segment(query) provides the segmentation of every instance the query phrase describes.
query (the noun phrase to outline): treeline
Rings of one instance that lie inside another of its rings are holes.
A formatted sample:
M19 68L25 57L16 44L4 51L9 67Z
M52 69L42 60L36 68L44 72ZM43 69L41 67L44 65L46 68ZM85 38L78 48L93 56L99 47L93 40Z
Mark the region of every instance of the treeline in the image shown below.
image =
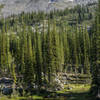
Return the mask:
M92 37L92 45L91 54L91 58L92 72L92 86L91 91L94 96L95 94L97 98L100 99L100 0L98 0L98 6L96 10L97 10L96 13L95 22L93 26L94 26Z
M56 18L60 20L60 18L62 22L64 19L68 21L71 20L72 22L76 21L76 23L83 24L81 23L85 21L89 20L88 21L93 19L93 18L94 11L91 11L95 9L95 8L91 6L91 7L87 5L86 6L82 6L78 5L79 6L75 6L75 7L70 9L66 8L66 9L62 11L63 10L56 10L50 11L50 13L39 12L35 12L27 13L27 14L23 12L21 14L17 15L11 15L10 17L6 18L6 24L8 21L9 25L9 26L13 26L15 23L20 21L21 24L23 22L28 25L33 25L38 22L38 24L41 20L46 19L47 21L49 16L50 19ZM2 26L3 20L0 20L0 26ZM63 18L67 16L69 18Z
M41 85L42 81L47 80L50 84L53 80L53 74L56 74L60 72L68 72L89 74L90 72L90 50L91 46L90 41L91 40L87 31L87 27L80 26L78 25L73 27L67 26L57 27L56 25L56 21L54 20L47 20L45 25L44 21L40 24L42 25L41 32L38 26L33 27L29 26L27 26L23 23L15 32L8 30L6 25L5 23L1 30L0 39L0 60L1 74L3 75L4 73L8 74L8 72L10 76L15 72L17 77L18 76L22 75L25 82L26 84L35 82L39 85Z

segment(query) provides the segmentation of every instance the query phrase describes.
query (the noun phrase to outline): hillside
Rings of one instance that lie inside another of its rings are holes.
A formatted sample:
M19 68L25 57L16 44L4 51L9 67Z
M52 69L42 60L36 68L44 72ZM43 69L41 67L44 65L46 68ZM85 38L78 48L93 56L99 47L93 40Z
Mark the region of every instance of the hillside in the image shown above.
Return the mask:
M18 14L24 11L25 12L39 11L43 11L47 12L54 9L63 9L67 7L69 8L74 6L78 4L84 4L86 5L88 3L92 3L98 0L83 0L85 1L81 0L73 0L75 1L71 0L50 0L52 1L46 0L0 0L0 4L4 4L4 8L2 10L2 14L4 17L8 16L12 14Z
M96 2L97 0L42 0L0 0L0 100L32 100L36 99L47 100L53 99L51 100L100 100L100 0Z

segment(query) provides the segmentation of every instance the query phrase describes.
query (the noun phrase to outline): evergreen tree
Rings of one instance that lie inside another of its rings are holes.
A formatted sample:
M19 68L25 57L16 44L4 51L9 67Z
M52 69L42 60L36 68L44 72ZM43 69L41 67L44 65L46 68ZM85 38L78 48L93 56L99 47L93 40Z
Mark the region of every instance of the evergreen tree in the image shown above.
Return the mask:
M60 57L59 59L59 40L58 33L56 31L56 22L54 20L53 29L51 32L52 32L52 45L53 59L53 65L52 72L57 72L55 73L59 72L59 65L60 67L59 61Z
M12 56L10 52L10 46L9 37L7 33L6 34L6 50L7 62L7 67L8 73L11 72L11 68Z
M50 26L50 18L48 21L48 31L46 39L46 57L47 67L48 73L47 71L48 75L48 80L50 84L53 80L52 74L50 73L52 73L53 65L53 57L52 44L52 32L49 30L51 29Z
M74 46L73 57L74 55L73 63L75 67L74 71L75 69L75 73L78 73L79 62L78 61L78 53L77 44L78 46L77 41L77 34L78 30L76 29L75 33L73 35L73 40Z
M46 64L46 39L45 28L45 24L43 20L43 26L42 37L41 35L42 39L42 52L43 64L43 68L44 80L46 80L47 69Z
M58 39L59 43L59 58L60 56L59 60L60 64L60 68L59 69L61 73L63 71L64 61L64 47L63 42L62 33L63 32L59 31L59 41Z
M89 60L90 52L89 53L90 49L90 43L89 36L87 30L87 28L85 28L84 37L83 36L84 40L84 72L85 74L89 74L90 72L90 64Z
M30 34L27 34L27 51L26 56L27 58L25 64L25 70L24 77L25 81L28 86L33 84L34 80L34 74L33 65L33 61L31 60L33 60L32 47L31 41Z
M6 49L6 43L5 39L6 41L6 36L4 32L3 32L1 36L1 67L3 72L5 72L6 68L7 62Z
M38 87L39 90L42 82L42 57L41 44L40 36L37 29L36 27L36 80Z
M64 71L66 72L68 68L69 58L70 57L69 52L69 48L67 36L67 32L65 28L64 27L63 34L63 40L64 52Z
M92 60L92 87L93 91L92 92L96 95L97 95L98 98L100 98L99 96L100 94L100 0L99 1L97 13L95 25L94 30L93 38L93 42L91 43L93 43L92 50L92 54L93 52L92 57L93 57Z

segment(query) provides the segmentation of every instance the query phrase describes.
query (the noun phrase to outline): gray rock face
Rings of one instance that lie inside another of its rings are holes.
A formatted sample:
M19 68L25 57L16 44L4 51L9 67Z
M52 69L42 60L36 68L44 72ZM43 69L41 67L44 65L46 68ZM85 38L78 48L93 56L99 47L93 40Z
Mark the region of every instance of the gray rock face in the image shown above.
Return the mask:
M99 0L76 0L74 1L78 4L82 4L80 5L84 4L85 5L89 3L94 3L98 1Z
M87 4L89 2L94 2L98 0L0 0L0 4L4 4L4 8L2 10L2 14L4 17L8 16L12 14L18 14L24 11L25 12L39 11L43 11L47 12L54 9L63 9L67 7L72 7L76 5L77 4Z

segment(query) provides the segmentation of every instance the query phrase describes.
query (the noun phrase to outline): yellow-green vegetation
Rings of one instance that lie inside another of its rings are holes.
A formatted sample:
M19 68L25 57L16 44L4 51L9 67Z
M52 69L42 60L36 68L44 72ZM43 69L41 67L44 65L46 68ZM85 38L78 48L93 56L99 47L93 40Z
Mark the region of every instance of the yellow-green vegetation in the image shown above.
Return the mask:
M88 92L91 86L88 84L68 84L70 85L65 85L65 88L61 91L57 91L57 93L69 93L67 92L77 93Z
M60 94L64 95L65 97L64 96L65 99L63 100L95 100L95 98L90 96L92 95L89 94L89 92L91 85L87 84L68 84L70 85L65 85L65 89L61 91L57 91L58 94ZM67 96L65 96L65 95L66 95Z
M23 99L24 100L26 98L24 97L17 97L11 98L4 96L5 97L1 97L0 100L19 100Z
M88 84L68 84L70 85L65 85L64 89L61 91L56 91L56 93L54 93L55 97L53 98L49 97L51 98L44 98L41 96L36 95L27 97L14 97L10 98L6 96L0 98L0 100L31 100L29 99L34 100L35 98L35 100L39 99L40 100L40 99L45 100L43 99L47 100L51 99L49 100L53 99L52 100L54 99L59 100L68 100L66 99L71 100L91 100L91 96L89 95L90 85ZM93 100L95 100L94 98Z
M43 99L43 97L35 95L34 96L26 97L10 97L4 96L0 98L0 100L27 100L34 99L32 100L36 99L40 99L38 100Z

